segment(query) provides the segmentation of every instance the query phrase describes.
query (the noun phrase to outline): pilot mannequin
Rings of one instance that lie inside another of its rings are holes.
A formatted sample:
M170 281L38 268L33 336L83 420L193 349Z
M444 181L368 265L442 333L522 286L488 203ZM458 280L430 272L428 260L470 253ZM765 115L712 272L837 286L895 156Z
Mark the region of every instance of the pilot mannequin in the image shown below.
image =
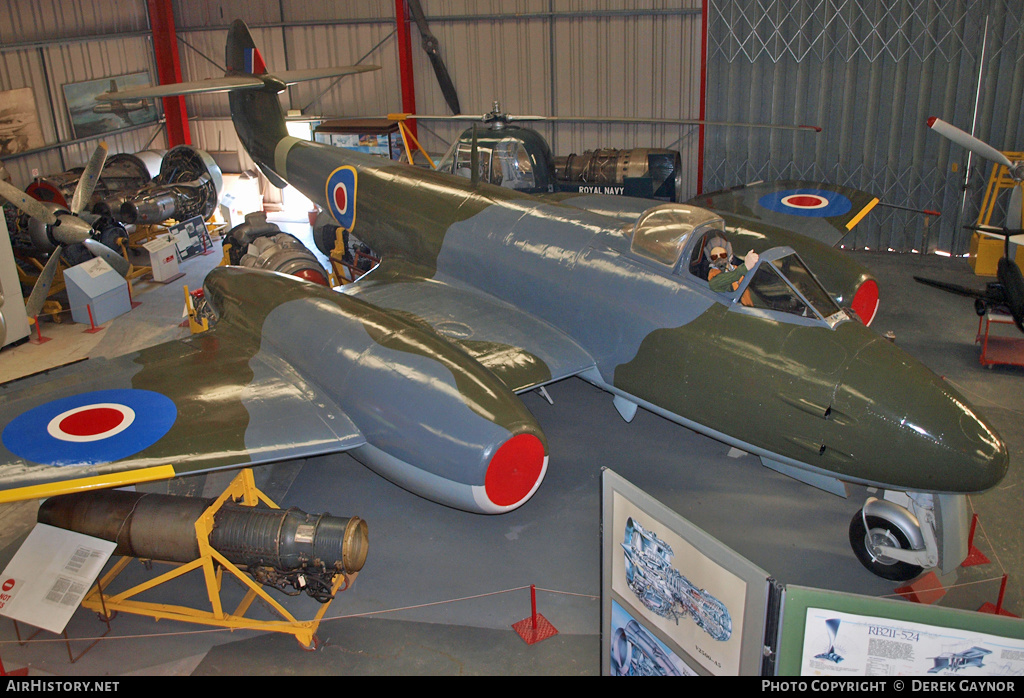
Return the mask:
M759 256L752 250L748 251L742 263L738 266L733 264L731 249L731 244L722 237L714 237L707 244L710 267L708 275L709 286L713 290L719 292L726 292L737 289L742 281L747 271L757 263ZM748 299L744 298L744 304L749 305Z

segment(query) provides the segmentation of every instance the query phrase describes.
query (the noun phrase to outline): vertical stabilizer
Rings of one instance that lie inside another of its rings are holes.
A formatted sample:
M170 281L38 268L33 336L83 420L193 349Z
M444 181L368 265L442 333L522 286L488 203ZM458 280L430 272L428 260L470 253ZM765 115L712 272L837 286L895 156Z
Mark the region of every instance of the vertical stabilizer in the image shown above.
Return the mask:
M240 20L235 20L230 27L227 43L226 58L226 66L228 74L239 73L259 76L267 73L266 65L245 23Z
M231 91L229 95L232 119L243 145L272 184L283 189L288 184L273 170L275 150L278 143L288 135L282 107L277 94L285 88L284 83L267 80L263 88ZM225 61L228 75L250 74L255 75L266 75L267 69L262 57L245 23L235 19L230 28L226 44Z

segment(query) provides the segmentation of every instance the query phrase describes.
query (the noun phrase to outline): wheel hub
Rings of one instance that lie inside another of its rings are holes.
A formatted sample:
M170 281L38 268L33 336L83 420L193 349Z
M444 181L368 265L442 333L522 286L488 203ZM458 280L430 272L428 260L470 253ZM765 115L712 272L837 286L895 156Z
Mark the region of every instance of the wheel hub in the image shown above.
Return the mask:
M899 540L887 529L874 528L868 531L865 536L865 547L868 553L874 562L885 565L892 565L897 564L898 560L884 555L878 552L879 547L884 545L890 547L897 548L901 547Z

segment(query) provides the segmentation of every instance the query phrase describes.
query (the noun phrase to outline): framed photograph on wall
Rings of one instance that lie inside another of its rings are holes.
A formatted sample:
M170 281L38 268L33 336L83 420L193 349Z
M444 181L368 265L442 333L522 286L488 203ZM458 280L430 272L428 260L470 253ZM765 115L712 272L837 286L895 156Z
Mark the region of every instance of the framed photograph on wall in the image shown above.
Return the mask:
M160 116L153 99L129 99L110 102L97 102L94 98L103 93L150 86L152 81L148 71L133 74L104 78L82 82L65 84L63 88L74 137L83 138L98 136L111 131L156 122Z
M44 143L32 90L28 87L0 92L0 158L43 147Z

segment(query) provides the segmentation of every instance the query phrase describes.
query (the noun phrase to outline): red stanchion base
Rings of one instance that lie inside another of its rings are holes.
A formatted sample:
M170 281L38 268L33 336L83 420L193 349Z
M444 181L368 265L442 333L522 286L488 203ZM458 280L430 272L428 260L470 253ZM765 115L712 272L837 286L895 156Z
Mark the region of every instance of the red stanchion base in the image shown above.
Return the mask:
M990 560L974 545L974 539L979 518L976 512L972 518L968 542L968 553L961 566L966 567L984 564L989 564Z
M536 617L529 617L512 625L513 628L527 644L534 644L558 634L557 630L542 614L537 614Z
M961 566L966 567L984 564L988 564L992 561L977 548L971 545L967 555Z
M42 336L41 333L38 317L30 318L30 324L34 326L34 337L31 328L30 330L29 343L37 345L40 345L51 340L52 338Z
M929 572L910 584L895 589L895 593L912 602L929 605L935 603L943 597L947 591L934 572Z
M1020 616L998 607L990 602L985 602L982 606L977 609L978 612L1010 617L1020 618Z
M83 331L83 333L93 334L104 330L106 328L102 327L90 327L90 328Z

